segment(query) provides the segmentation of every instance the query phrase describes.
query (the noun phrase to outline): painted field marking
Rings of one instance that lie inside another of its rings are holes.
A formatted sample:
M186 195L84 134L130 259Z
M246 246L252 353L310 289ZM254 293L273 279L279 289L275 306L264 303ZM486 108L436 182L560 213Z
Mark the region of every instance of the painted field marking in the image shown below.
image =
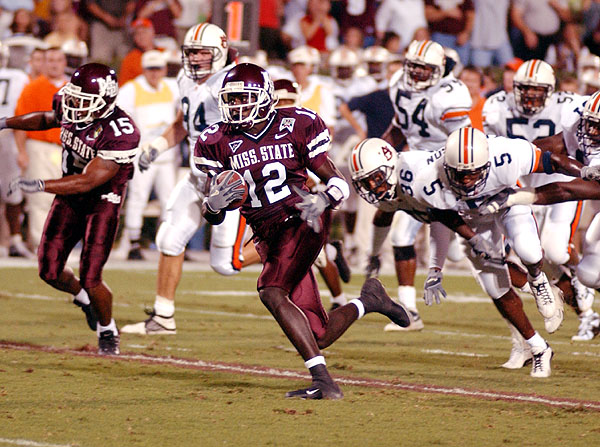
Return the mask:
M476 357L489 357L489 355L487 354L481 354L469 352L457 352L438 349L422 349L421 352L429 354L435 354L455 356Z
M509 402L537 404L561 408L576 408L600 412L600 402L521 393L513 393L490 390L480 390L455 387L448 387L424 384L417 384L405 382L393 382L375 379L334 376L338 382L345 385L387 389L468 397L489 400L500 400ZM192 369L223 372L299 380L310 380L310 374L275 368L217 362L209 362L200 360L168 357L151 356L143 354L123 354L116 356L102 357L94 353L27 344L0 341L0 349L9 349L21 351L43 352L57 354L70 354L76 356L95 358L101 358L113 361L130 361L149 364L163 364Z
M73 444L54 444L38 442L30 440L22 439L16 439L0 438L0 444L14 445L32 447L71 447Z

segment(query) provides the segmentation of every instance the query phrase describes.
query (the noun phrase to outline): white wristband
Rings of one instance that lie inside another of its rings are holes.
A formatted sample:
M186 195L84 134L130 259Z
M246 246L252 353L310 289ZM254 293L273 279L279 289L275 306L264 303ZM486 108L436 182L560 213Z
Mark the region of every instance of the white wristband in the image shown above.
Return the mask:
M343 179L339 177L332 177L328 180L327 185L328 188L332 187L335 187L339 189L342 195L342 201L348 199L350 192L349 186L347 182Z
M160 136L156 138L150 143L150 147L157 149L159 153L162 153L169 149L169 145L168 141L165 137L161 136Z
M536 199L535 188L531 187L524 188L516 189L516 192L510 195L507 200L506 205L507 208L516 205L530 205L534 203Z

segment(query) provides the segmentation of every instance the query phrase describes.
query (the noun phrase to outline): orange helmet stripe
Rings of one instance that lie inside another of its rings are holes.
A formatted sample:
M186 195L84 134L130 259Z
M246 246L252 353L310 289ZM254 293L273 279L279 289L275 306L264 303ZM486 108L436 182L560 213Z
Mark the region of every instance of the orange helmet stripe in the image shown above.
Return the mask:
M529 61L530 64L528 72L529 72L528 75L529 78L532 78L536 69L536 65L539 65L539 60L533 59L535 60Z
M197 26L196 31L193 38L195 40L199 40L199 36L201 33L203 29L208 24L204 23Z
M600 95L599 93L595 93L596 97L592 105L591 109L593 112L597 112L598 111L598 107L600 100Z

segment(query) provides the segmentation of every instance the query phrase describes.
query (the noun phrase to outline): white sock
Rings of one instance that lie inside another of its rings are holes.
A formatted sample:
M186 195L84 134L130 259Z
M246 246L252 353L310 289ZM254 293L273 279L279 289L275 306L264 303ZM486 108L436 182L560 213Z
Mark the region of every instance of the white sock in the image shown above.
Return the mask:
M127 228L127 233L129 241L135 241L140 240L141 236L141 228L137 229L129 228Z
M331 298L331 304L338 304L341 306L347 304L347 299L344 292L339 295Z
M90 304L90 300L88 295L86 291L82 288L78 294L74 295L73 296L74 300L78 301L84 305L88 305Z
M18 233L17 233L10 236L10 245L15 245L20 243L24 240L22 240L22 235Z
M532 353L537 354L541 352L547 348L547 342L541 337L537 331L536 331L534 335L529 339L526 340L530 347L531 347Z
M347 304L352 304L356 306L358 310L358 315L357 320L363 317L365 313L365 311L364 304L358 299L353 299Z
M160 295L156 295L154 306L154 310L157 315L168 318L172 317L174 314L174 301Z
M312 358L304 362L307 369L309 369L319 364L326 365L325 359L324 356L320 355Z
M529 283L530 282L526 282L520 289L520 291L524 293L528 293L531 294L531 287Z
M417 312L416 299L416 290L414 286L398 286L398 301L405 307L416 312Z
M118 330L114 319L111 318L110 324L106 326L102 326L98 321L97 326L97 332L98 338L103 331L111 330L112 331L114 335L118 335Z

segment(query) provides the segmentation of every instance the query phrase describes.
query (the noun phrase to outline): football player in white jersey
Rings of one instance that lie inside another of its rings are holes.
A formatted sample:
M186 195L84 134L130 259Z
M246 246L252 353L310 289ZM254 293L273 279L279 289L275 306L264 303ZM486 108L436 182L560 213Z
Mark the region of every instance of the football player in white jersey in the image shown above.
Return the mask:
M434 41L414 41L410 44L405 56L404 67L395 74L390 81L389 93L395 109L395 116L389 128L382 137L400 151L406 143L408 150L434 151L443 147L447 137L453 130L470 125L469 112L472 106L472 101L467 87L453 76L444 77L446 66L446 60L443 47ZM415 240L422 223L404 213L396 213L391 236L395 263L399 286L398 291L399 301L411 311L414 321L408 328L400 328L388 323L383 330L418 330L423 328L423 323L418 314L416 306L416 291L414 287L414 279L416 268ZM371 254L366 276L371 276L378 270L379 258ZM380 218L377 214L373 222Z
M585 99L584 105L578 104L573 106L570 114L565 117L561 133L536 141L536 145L543 149L565 153L585 164L580 173L585 180L600 180L600 91ZM544 186L521 188L500 193L498 197L494 197L480 207L481 213L494 212L512 204L550 204L576 200L591 199L598 200L597 191L598 187L596 183L574 180L570 182L552 183ZM576 269L576 275L585 286L596 289L600 288L600 219L596 216L587 230L581 259ZM595 293L590 293L577 300L580 322L578 333L571 338L576 341L592 340L600 331L600 316L592 310Z
M221 120L218 104L218 94L227 71L232 68L234 55L228 45L227 36L217 25L205 23L192 26L186 34L182 47L183 68L177 78L181 103L181 108L174 122L157 138L142 147L139 166L142 171L163 152L179 143L187 136L190 148L194 147L202 129ZM152 334L175 334L174 303L176 289L181 277L185 247L204 220L200 217L206 174L197 170L191 162L191 172L178 182L170 196L165 219L161 224L156 236L156 244L160 252L157 280L157 292L152 313L146 321L125 326L120 330L125 333ZM213 227L210 251L211 267L220 274L229 275L237 273L242 266L242 258L239 250L243 244L235 242L244 238L245 220L240 217L239 212L229 212L223 224Z
M544 316L546 329L553 333L562 323L562 302L556 299L550 285L541 270L542 252L532 211L527 207L513 207L492 219L481 217L477 211L478 203L509 185L515 185L519 176L533 172L543 172L544 167L558 169L562 165L568 174L578 175L578 165L572 163L566 158L548 153L543 156L536 147L525 141L493 137L488 140L482 132L469 127L454 131L448 138L444 152L440 151L425 155L408 152L400 155L401 162L396 166L396 184L391 192L392 198L396 195L398 201L419 202L422 208L451 209L458 211L464 220L493 250L484 250L490 257L496 259L504 257L503 236L506 236L529 269L532 288L540 313ZM480 284L493 299L499 311L510 323L514 346L509 361L502 365L507 368L520 368L533 357L532 377L544 377L550 376L550 361L552 353L547 344L533 329L522 310L522 305L518 296L511 286L507 267L484 259L471 253L469 256ZM426 283L425 302L433 303L432 297L428 297L427 288L441 283L441 269L445 258L443 238L439 237L431 263L431 267ZM413 162L419 157L426 162ZM376 185L370 190L378 190Z
M545 341L533 328L523 310L521 300L511 287L507 266L497 261L504 256L502 240L503 233L514 240L536 276L539 272L539 266L542 256L534 220L528 207L518 207L495 219L480 220L470 207L487 194L501 190L508 184L515 184L520 173L540 169L536 160L540 151L524 141L511 144L511 140L503 139L490 144L494 147L488 151L487 139L484 134L471 128L465 128L450 134L445 154L442 150L430 153L412 151L401 153L397 164L391 147L384 151L388 157L369 155L368 146L357 147L353 153L353 183L367 201L377 203L382 215L388 216L387 225L383 225L374 233L373 246L381 245L389 228L392 213L398 209L411 209L416 218L431 216L431 210L457 210L468 226L475 230L477 236L471 236L463 229L459 234L468 239L469 245L480 248L469 254L477 278L500 312L508 321L514 338L520 340L519 351L513 350L511 357L503 366L509 368L519 368L534 355L534 366L531 373L533 377L546 377L550 375L550 362L552 352ZM443 264L451 235L441 227L432 225L432 251L431 266L425 285L425 303L431 304L445 294L441 286ZM555 331L562 320L562 309L556 307L549 284L545 281L536 288L540 311L548 315L546 328ZM369 158L375 162L375 167L366 163Z
M486 102L483 109L484 131L489 135L497 135L512 138L521 138L530 142L561 132L564 120L569 118L574 106L582 103L584 99L575 94L566 92L554 92L556 80L552 66L541 60L533 59L522 64L516 72L513 82L513 92L508 93L501 91L491 96ZM581 213L583 203L574 201L546 206L533 206L540 231L540 237L547 267L551 267L553 271L552 276L557 279L557 286L563 291L565 300L579 315L578 302L585 301L592 292L580 283L575 274L575 269L580 257L571 244ZM558 174L549 175L539 174L532 174L519 179L522 185L534 187L557 181L569 181L574 178ZM519 280L514 270L519 268L511 263L513 285L522 286L527 283L524 273Z
M12 195L8 196L8 185L12 179L18 177L21 173L17 162L18 152L13 132L0 132L0 156L3 161L0 165L0 201L5 204L5 212L10 234L10 240L8 250L9 256L24 257L35 260L36 256L26 246L22 239L21 230L23 193L19 190ZM29 79L26 73L21 70L13 68L7 68L9 57L9 47L0 42L0 116L13 116L18 99L25 85L29 83Z

